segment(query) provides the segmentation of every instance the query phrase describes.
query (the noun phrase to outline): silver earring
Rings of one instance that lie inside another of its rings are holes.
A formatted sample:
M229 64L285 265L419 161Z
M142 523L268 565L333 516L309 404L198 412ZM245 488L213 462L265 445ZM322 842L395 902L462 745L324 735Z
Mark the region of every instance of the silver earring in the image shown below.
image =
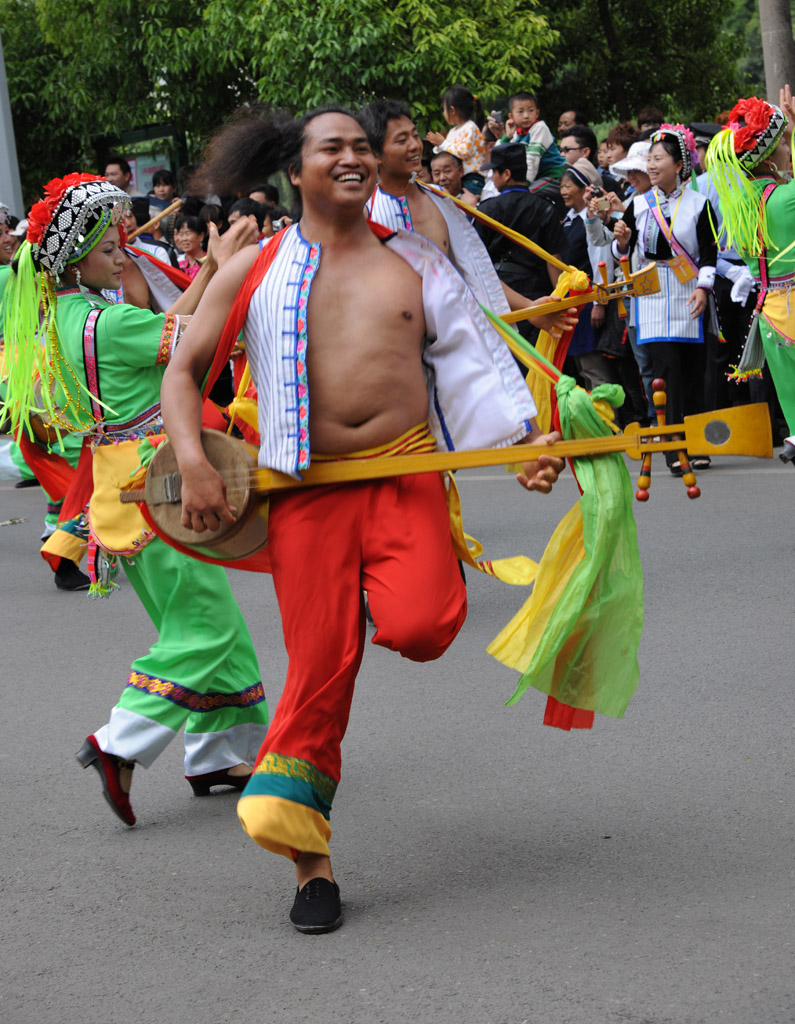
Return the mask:
M76 268L75 271L76 285L78 289L81 287L81 274L79 268Z

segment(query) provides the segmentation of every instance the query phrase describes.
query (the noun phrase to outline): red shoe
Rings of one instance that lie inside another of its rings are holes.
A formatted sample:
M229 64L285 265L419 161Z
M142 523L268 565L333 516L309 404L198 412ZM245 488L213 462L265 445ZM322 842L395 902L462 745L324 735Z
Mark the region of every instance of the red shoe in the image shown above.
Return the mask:
M136 818L129 801L129 795L122 790L120 783L120 769L125 768L132 769L135 762L129 762L101 750L93 733L88 737L76 756L80 764L85 768L91 765L96 769L101 779L104 797L116 815L129 826L136 824Z
M231 775L227 768L196 776L185 776L192 788L195 795L201 797L210 795L211 786L221 785L230 786L242 792L250 777L250 773L246 775Z

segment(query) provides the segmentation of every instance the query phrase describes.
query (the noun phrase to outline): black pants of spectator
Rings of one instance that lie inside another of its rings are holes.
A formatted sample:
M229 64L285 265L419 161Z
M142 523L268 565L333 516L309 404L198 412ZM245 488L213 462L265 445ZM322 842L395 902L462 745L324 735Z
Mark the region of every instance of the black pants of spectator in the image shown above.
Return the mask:
M733 302L730 297L732 281L716 275L713 291L723 342L710 333L705 334L706 356L704 407L708 411L740 404L745 404L751 400L748 384L737 384L728 380L729 368L738 364L748 332L756 301L756 293L752 293L744 305Z
M706 362L706 345L701 343L659 341L647 343L651 352L655 377L664 379L666 386L666 418L668 424L682 423L685 416L704 411L704 381ZM669 466L678 459L676 452L666 452L666 461ZM699 453L690 452L691 456Z
M628 335L628 317L621 317L618 302L613 300L607 304L605 324L600 334L597 349L604 355L614 382L620 384L625 392L625 402L618 411L617 418L622 429L630 422L648 423L648 406L644 394L638 366Z

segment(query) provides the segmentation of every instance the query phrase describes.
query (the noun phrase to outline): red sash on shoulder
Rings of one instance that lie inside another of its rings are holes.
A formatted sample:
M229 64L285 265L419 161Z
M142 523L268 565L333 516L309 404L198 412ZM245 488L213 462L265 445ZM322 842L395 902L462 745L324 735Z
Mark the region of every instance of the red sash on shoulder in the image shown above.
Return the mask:
M138 256L144 257L162 271L169 280L183 292L188 288L192 280L185 272L158 258L152 254L144 250L137 247L133 244L129 244L125 246Z
M262 249L253 263L238 292L224 326L218 346L203 389L203 395L207 396L223 368L230 358L233 349L244 326L252 296L273 263L285 233L283 230L272 237Z

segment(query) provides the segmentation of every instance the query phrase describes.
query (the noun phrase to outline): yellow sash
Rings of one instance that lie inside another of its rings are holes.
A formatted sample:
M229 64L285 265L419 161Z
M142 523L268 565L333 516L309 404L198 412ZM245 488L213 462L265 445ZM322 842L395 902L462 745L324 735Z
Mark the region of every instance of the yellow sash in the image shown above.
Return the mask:
M452 473L446 473L446 494L450 523L452 544L456 555L462 562L482 572L514 585L528 585L534 581L539 564L525 556L517 556L496 560L479 560L483 550L482 544L464 532L460 498ZM392 457L398 455L419 455L436 451L436 442L426 422L407 431L398 438L385 445L341 455L312 454L312 460L320 462L353 459ZM510 452L506 449L506 463ZM417 469L422 468L419 459Z

